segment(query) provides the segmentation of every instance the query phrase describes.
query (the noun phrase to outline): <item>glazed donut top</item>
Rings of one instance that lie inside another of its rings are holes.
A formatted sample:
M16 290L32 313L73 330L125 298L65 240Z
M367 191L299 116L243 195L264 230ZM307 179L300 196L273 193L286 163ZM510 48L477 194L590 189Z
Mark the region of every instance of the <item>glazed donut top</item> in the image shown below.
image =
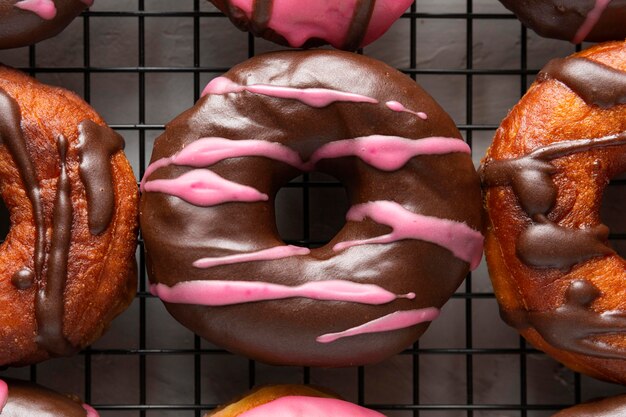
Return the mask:
M305 2L296 0L210 0L242 30L251 32L256 36L262 37L280 44L299 48L330 44L336 48L346 50L355 50L377 40L407 9L414 0L341 0L310 0Z
M307 363L319 366L342 366L379 361L409 345L427 328L423 323L433 320L467 273L481 261L482 247L479 183L467 147L449 116L411 79L380 62L353 53L313 50L278 52L255 57L210 82L198 104L168 124L165 134L156 140L151 162L142 181L141 223L153 292L164 300L171 314L202 336L230 350L271 363ZM344 227L327 246L312 249L285 245L276 230L273 200L280 187L302 173L315 169L337 177L346 187L352 205ZM226 339L218 336L225 330L220 323L230 323Z
M60 394L41 386L23 381L8 379L4 380L0 379L0 415L7 417L35 416L40 417L99 417L97 411L87 404L83 404L76 399L66 396Z
M610 397L597 400L575 406L559 412L552 417L621 417L626 415L626 395L619 395L621 396Z
M0 0L0 49L7 49L31 45L56 35L60 32L82 11L93 4L94 0Z
M623 40L626 36L626 0L500 0L506 7L515 13L522 22L542 36L570 41L577 44L586 41L599 42L613 40Z

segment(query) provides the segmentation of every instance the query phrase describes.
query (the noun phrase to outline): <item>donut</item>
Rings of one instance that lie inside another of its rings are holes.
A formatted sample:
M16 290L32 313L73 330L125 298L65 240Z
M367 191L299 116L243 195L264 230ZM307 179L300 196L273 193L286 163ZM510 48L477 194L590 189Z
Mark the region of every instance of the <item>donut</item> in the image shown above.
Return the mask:
M503 5L510 10L527 26L543 37L566 40L576 44L586 41L597 42L616 40L622 40L626 38L626 1L622 0L500 0Z
M220 10L242 31L248 31L255 35L285 46L300 48L329 44L338 49L353 51L371 43L383 35L389 28L410 6L413 0L345 0L340 2L332 0L318 0L303 2L296 0L209 0Z
M91 6L95 0L0 0L0 49L7 49L31 45L54 36L61 32L68 24L86 8Z
M21 365L38 362L50 357L69 355L93 342L104 330L108 323L130 303L135 292L136 280L135 249L136 245L138 192L135 177L122 151L123 141L84 101L68 91L42 84L20 72L6 67L0 67L0 194L10 214L11 227L0 249L0 365Z
M272 416L291 417L384 417L383 414L354 404L343 400L323 389L300 385L275 385L258 388L239 400L221 407L205 415L204 417L268 417Z
M595 400L566 409L557 413L552 417L618 417L626 415L626 395L621 395L619 396L611 397Z
M626 261L613 250L608 241L609 229L601 223L599 212L603 193L609 181L626 170L626 41L603 44L566 58L553 60L544 67L527 93L502 122L485 157L480 173L485 192L485 202L490 220L486 237L485 250L490 274L503 319L518 330L532 344L573 369L605 380L626 383L626 302L623 283L626 278Z
M421 335L470 270L479 264L482 254L480 183L466 146L450 117L411 79L377 60L346 52L313 50L276 52L255 57L210 82L196 105L173 120L155 143L151 161L143 177L140 216L152 293L162 299L170 313L181 323L208 340L231 351L272 364L339 366L377 362L409 346ZM313 249L285 244L278 234L274 216L274 199L279 189L297 176L314 170L336 177L346 188L351 207L346 216L348 222L327 245Z
M97 411L90 406L81 402L77 398L63 395L39 385L23 381L11 379L0 379L0 415L7 417L35 416L40 417L99 417Z

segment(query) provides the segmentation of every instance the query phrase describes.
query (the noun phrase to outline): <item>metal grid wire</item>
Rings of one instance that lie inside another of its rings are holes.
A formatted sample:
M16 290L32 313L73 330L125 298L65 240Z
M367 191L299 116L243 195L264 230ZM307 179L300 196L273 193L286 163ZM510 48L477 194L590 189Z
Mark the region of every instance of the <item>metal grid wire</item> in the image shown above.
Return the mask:
M621 392L622 388L571 373L528 345L498 320L496 303L483 265L467 279L444 309L444 314L417 344L379 365L338 370L271 367L229 354L188 333L169 318L159 303L146 290L145 262L142 241L138 253L140 276L137 298L129 310L114 323L107 336L75 358L59 359L28 368L5 370L2 374L29 378L62 391L75 392L97 408L103 416L198 416L253 386L263 383L295 382L327 385L348 399L394 417L465 416L538 417L549 416L562 407L593 397ZM166 118L155 124L147 114L154 86L149 77L180 75L193 84L193 96L181 105L180 111L198 99L203 83L227 70L231 66L203 61L205 46L202 40L205 33L231 24L204 0L172 1L168 11L151 8L153 0L110 1L127 7L112 10L106 0L102 0L75 22L72 36L83 39L72 44L72 65L56 65L40 58L47 50L45 44L0 54L0 61L18 67L43 80L77 90L100 111L108 112L98 106L99 78L120 76L130 82L135 110L130 112L134 121L111 124L127 138L127 151L140 177L150 156L152 140L163 130ZM418 0L395 26L407 27L408 38L398 68L427 87L448 106L478 161L505 111L522 95L544 61L534 58L537 53L567 55L575 48L563 42L540 41L494 0ZM301 228L287 240L306 245L318 245L333 234L319 237L311 220L322 193L340 187L336 182L305 176L290 184L286 192L299 197ZM154 66L149 58L161 52L148 47L148 35L156 27L166 27L169 19L183 21L187 30L178 40L192 46L191 64L160 62ZM123 22L131 26L133 48L121 54L136 55L134 65L98 64L102 46L112 48L120 38L96 39L94 29ZM505 98L495 116L485 118L482 114L484 92L497 80L506 79L509 86L490 93ZM489 51L494 48L496 57L505 51L496 45L511 42L505 53L515 57L513 66L500 66ZM441 32L440 43L423 42L421 29L430 25ZM253 56L264 43L244 34L247 56ZM460 91L455 99L437 92L437 87L449 84ZM455 51L446 52L450 37L459 36L455 49L461 61L452 62L445 57L455 56ZM616 233L613 238L624 241L624 234ZM110 107L126 105L109 101ZM492 27L485 37L483 29ZM492 36L502 31L502 38Z

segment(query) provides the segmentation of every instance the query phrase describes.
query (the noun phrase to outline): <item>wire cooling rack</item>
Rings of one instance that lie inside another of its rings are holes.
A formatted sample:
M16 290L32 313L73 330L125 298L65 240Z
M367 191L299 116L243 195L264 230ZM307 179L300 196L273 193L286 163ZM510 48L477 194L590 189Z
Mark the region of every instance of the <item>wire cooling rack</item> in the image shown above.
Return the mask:
M145 263L141 243L137 253L140 272L138 294L128 311L118 318L100 341L74 358L52 360L36 366L2 371L2 375L26 377L61 391L76 393L95 406L103 416L198 416L261 383L310 383L329 387L347 399L380 411L390 417L437 416L542 417L552 415L556 410L593 397L621 393L625 389L573 373L532 348L501 322L484 264L470 276L444 308L442 314L417 344L380 364L358 368L324 369L268 366L235 356L201 340L176 323L146 290ZM239 61L276 47L237 31L224 16L204 0L100 0L58 37L33 47L0 52L0 62L23 69L43 81L67 87L83 95L127 140L126 152L139 178L146 167L154 138L162 132L165 122L193 104L205 83ZM542 40L524 27L495 0L418 0L381 40L361 52L392 64L422 84L453 117L473 150L475 163L479 162L501 118L525 91L540 67L552 57L567 55L576 49L565 42ZM313 174L298 179L279 193L277 222L286 241L316 246L329 239L342 224L346 198L339 183ZM619 230L617 205L608 203L605 220L615 229L614 244L623 250L624 230ZM617 181L610 193L617 202L623 194L623 182Z

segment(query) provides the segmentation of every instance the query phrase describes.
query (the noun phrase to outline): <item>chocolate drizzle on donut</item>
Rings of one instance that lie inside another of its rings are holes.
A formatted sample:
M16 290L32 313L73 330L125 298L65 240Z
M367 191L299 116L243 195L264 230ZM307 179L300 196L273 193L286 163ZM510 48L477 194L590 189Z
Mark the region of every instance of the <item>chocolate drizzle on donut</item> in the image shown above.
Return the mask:
M80 176L85 186L87 202L90 232L94 235L98 235L104 232L110 223L115 209L113 183L110 159L113 155L124 148L124 139L109 127L101 126L90 120L85 120L78 125L80 134L78 148L80 161L79 170Z
M251 28L252 32L258 33L262 33L267 30L272 11L273 0L255 0L252 15L251 24Z
M590 314L592 303L603 294L589 280L573 280L566 290L564 303L556 309L548 311L533 311L517 310L513 311L501 309L500 314L506 323L521 330L533 327L538 331L547 343L556 348L585 355L610 359L624 359L626 355L626 350L620 350L599 340L597 336L621 333L626 332L626 311L607 312L600 314Z
M358 3L355 9L354 14L345 39L342 49L349 50L355 50L359 48L362 43L374 11L376 0L358 0Z

